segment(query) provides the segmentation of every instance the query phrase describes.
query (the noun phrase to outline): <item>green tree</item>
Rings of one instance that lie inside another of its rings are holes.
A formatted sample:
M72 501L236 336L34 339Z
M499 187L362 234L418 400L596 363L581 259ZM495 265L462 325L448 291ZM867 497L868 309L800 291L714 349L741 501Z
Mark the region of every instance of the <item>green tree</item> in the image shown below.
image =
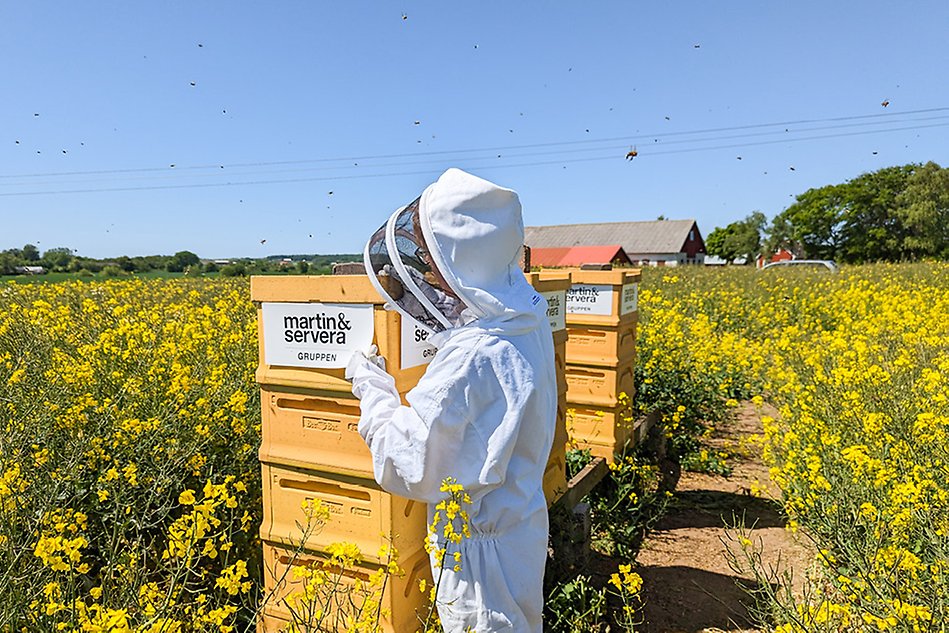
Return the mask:
M949 169L945 169L933 162L928 162L916 170L907 180L906 187L898 198L898 212L905 228L904 250L911 258L928 257L949 259Z
M708 254L730 261L742 258L749 264L760 251L762 234L767 222L766 217L759 211L755 211L744 219L730 224L723 228L716 228L709 235L705 242Z
M726 253L725 244L729 231L729 227L715 227L708 235L705 240L706 251L708 255L721 258L721 259L730 260L729 253Z
M911 164L906 166L887 167L874 172L863 174L843 185L842 201L845 206L844 218L845 222L842 232L841 259L848 262L893 261L902 259L906 253L904 247L907 231L900 216L898 198L907 186L908 180L919 166Z
M784 214L778 214L772 221L767 230L767 236L764 241L763 251L768 254L776 253L778 250L783 249L796 253L798 249L796 244L792 236L793 227L788 216Z
M797 196L796 202L779 214L772 225L772 239L768 242L777 242L774 238L775 227L780 227L782 244L770 244L774 246L791 247L791 250L800 251L807 257L814 258L833 259L837 257L843 237L846 209L846 193L842 185L830 185L815 189L811 189Z
M128 273L134 272L136 268L134 261L130 257L123 255L115 258L115 264L124 271Z
M65 270L73 258L72 249L65 247L57 247L46 250L43 254L42 261L49 269L61 270Z
M247 270L243 263L234 263L223 266L220 271L221 276L229 277L244 276L247 274Z
M910 205L902 195L920 165L910 164L902 166L889 167L859 176L844 183L811 189L797 196L795 202L776 217L769 232L768 246L771 250L782 246L810 258L835 259L851 263L884 260L892 261L902 259L911 254L907 239L911 233L904 208Z
M0 275L11 275L15 273L15 268L19 265L19 261L10 250L6 250L0 253Z
M304 260L300 260L302 261L297 262L296 267L298 274L307 274L310 267L308 262Z
M103 276L112 278L116 277L127 276L129 273L121 267L116 265L111 264L103 267L101 273Z
M187 267L198 265L200 262L200 258L192 252L188 251L179 251L172 256L166 265L166 269L170 272L183 272Z
M151 270L163 269L166 267L169 257L160 255L153 255L149 256L138 256L133 258L136 272L145 272Z
M751 263L760 251L762 235L767 223L766 216L759 211L754 211L743 220L737 223L734 231L726 238L726 248L737 254L735 258L744 257L747 263Z
M40 253L38 249L35 245L31 244L26 244L23 248L21 252L21 257L27 262L38 262L40 259Z

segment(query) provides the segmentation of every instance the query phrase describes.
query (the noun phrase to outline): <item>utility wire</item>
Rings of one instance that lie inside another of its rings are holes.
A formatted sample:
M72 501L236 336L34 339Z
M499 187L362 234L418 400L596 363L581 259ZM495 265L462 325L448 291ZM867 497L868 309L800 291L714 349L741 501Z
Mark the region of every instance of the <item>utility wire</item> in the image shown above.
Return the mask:
M457 155L486 152L496 154L516 150L589 145L600 143L637 143L656 138L694 136L738 131L821 123L837 123L851 121L864 121L860 123L813 129L833 129L856 126L889 124L904 121L885 121L889 119L913 115L949 112L949 106L908 111L814 119L808 119L703 129L687 131L644 133L626 136L554 142L448 150L311 159L280 161L266 161L226 164L215 164L175 167L156 167L75 171L0 175L1 179L123 174L161 172L163 176L173 169L175 173L202 170L215 170L254 167L263 167L379 160ZM716 139L691 139L680 141L668 141L667 144L690 142ZM327 168L330 169L352 168L352 165ZM757 133L762 134L781 133L778 130ZM565 150L558 153L595 150ZM915 119L923 121L941 117ZM812 131L805 129L793 132Z
M294 178L255 180L232 182L201 183L94 188L0 193L1 197L91 193L223 187L329 181L350 180L431 174L431 169L423 170L328 176L318 176ZM867 130L801 137L790 139L784 138L753 142L655 151L645 150L636 160L653 155L690 153L743 147L818 140L949 126L949 122L918 126L909 126L876 130ZM550 165L592 162L618 159L615 153L603 156L503 164L488 164L476 166L479 170L518 168ZM472 160L488 160L484 158L476 158Z
M740 134L719 135L705 138L681 138L669 141L661 140L660 146L650 143L650 147L717 142L736 139L753 138L781 135L783 141L794 141L803 133L863 127L907 122L916 123L930 121L943 121L949 119L949 114L886 122L866 121L838 125L818 126L792 130L782 129L747 132ZM556 155L570 155L606 151L610 151L613 158L625 153L626 145L604 145L564 150L559 149L484 155L468 156L465 160L489 160L534 157ZM160 174L152 173L137 175L122 174L121 178L110 177L94 178L82 178L77 182L113 182L117 180L133 181L176 180L214 177L222 175L220 167L207 173L177 172L164 168ZM323 166L246 171L232 169L227 172L227 177L252 176L349 170L357 169L351 165L338 166ZM374 163L362 166L366 168L401 167L432 164L432 159ZM69 180L61 180L6 182L1 185L7 187L20 186L59 185L68 184ZM655 151L647 150L651 154L663 154L676 152ZM716 146L723 148L741 147L742 145ZM641 141L651 140L646 136ZM746 143L750 146L758 143Z

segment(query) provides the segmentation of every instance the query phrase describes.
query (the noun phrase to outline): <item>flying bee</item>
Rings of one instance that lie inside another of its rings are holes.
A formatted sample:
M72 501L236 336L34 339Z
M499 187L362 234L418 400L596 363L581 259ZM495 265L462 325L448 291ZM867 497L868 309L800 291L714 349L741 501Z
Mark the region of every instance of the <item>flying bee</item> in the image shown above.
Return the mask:
M631 160L637 156L638 156L638 152L634 145L628 152L627 151L626 158L627 160Z

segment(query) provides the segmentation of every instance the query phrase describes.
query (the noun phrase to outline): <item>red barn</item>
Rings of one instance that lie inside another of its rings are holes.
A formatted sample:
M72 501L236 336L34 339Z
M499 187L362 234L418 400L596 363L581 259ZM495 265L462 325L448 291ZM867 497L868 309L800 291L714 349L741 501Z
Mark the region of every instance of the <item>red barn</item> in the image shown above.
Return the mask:
M796 259L796 256L790 251L781 247L771 257L766 259L763 255L759 255L756 259L756 267L759 268L763 267L767 263L771 263L781 261L787 261Z
M540 247L531 249L531 265L543 267L578 267L584 264L604 264L608 263L617 266L631 265L631 261L621 246L617 245L591 246L557 247L546 248Z
M633 265L672 266L686 264L703 264L706 252L704 242L695 220L658 220L641 222L619 222L525 227L525 241L535 253L538 249L600 246L604 244L619 244Z

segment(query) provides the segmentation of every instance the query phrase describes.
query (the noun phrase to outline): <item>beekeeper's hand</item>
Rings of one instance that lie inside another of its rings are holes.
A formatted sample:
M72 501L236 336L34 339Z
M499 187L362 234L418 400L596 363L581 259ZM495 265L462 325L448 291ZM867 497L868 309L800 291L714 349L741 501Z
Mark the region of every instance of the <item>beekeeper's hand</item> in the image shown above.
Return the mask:
M394 383L393 378L386 371L386 359L379 355L379 349L374 345L364 352L361 350L353 352L353 356L346 367L345 378L353 383L353 395L360 399L367 386L374 383L383 384Z
M373 365L385 372L386 367L384 358L378 354L378 350L377 346L372 344L366 353L360 350L354 351L350 361L346 367L345 374L346 379L352 381L357 374L359 368L369 364Z

